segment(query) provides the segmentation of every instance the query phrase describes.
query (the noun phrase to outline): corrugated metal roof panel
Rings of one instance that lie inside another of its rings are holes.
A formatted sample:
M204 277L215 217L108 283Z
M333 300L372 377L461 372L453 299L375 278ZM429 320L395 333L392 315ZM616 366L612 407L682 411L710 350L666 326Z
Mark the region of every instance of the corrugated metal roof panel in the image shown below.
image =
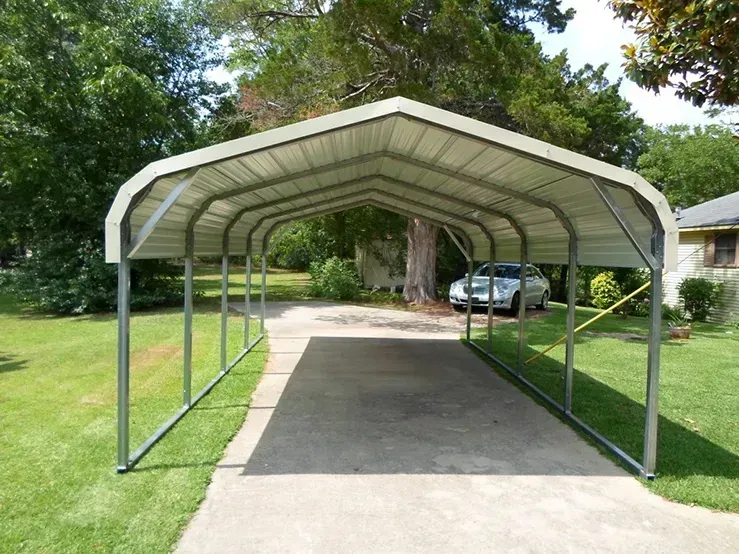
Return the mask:
M635 174L514 133L404 99L396 98L218 145L151 164L122 187L106 221L108 261L117 261L120 256L119 228L129 212L132 237L146 227L132 257L182 256L188 224L193 220L195 253L218 254L226 227L242 245L231 246L231 252L240 252L249 229L265 216L269 219L253 233L260 238L281 214L316 213L362 201L401 206L404 211L454 224L472 239L478 256L487 257L487 232L493 236L500 259L517 259L520 240L515 225L525 233L532 263L567 263L570 225L578 235L580 264L644 266L641 260L597 193L589 177L602 179L644 247L650 245L651 224L638 207L635 197L656 215L665 231L668 266L674 261L677 229L664 197ZM202 169L191 179L193 167Z

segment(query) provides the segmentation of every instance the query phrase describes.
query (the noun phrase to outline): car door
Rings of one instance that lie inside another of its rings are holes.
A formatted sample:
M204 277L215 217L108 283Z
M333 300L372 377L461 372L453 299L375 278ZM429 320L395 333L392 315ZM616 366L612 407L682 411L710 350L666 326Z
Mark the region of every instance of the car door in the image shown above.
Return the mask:
M539 302L543 293L541 280L537 278L536 272L533 268L529 266L526 271L526 293L527 305L535 304Z

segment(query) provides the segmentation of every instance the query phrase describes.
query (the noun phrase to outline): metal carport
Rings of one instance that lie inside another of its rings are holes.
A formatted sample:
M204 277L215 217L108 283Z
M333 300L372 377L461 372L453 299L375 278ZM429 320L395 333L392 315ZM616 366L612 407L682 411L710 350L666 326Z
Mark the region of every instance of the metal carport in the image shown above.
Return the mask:
M652 478L655 472L660 341L662 272L676 266L677 226L664 196L637 174L527 137L404 98L393 98L175 156L150 164L121 187L106 219L106 261L118 264L118 471L127 471L264 336L266 256L262 256L261 334L249 344L251 261L254 244L263 255L275 230L287 223L368 204L443 225L466 256L472 274L472 260L511 261L570 265L564 402L562 406L534 386L522 375L526 317L519 317L518 367L509 367L492 353L492 302L488 314L488 342L485 354L645 477ZM572 386L574 354L574 301L577 264L649 268L651 288L646 414L643 459L636 461L572 414ZM134 258L185 258L185 309L183 407L133 453L129 455L129 342L130 264ZM197 395L191 394L193 256L223 256L221 340L221 372ZM246 311L244 349L232 362L226 357L228 255L247 255ZM521 272L521 293L525 295L525 272ZM470 306L468 302L467 335L470 339Z

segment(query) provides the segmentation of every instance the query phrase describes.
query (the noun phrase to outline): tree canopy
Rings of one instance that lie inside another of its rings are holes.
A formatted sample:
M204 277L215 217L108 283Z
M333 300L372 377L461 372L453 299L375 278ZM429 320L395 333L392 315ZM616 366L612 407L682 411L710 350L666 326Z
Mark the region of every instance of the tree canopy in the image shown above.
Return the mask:
M218 15L235 48L232 65L244 70L241 82L242 109L256 129L264 129L397 95L408 97L572 149L613 164L633 166L642 149L644 125L619 93L619 83L609 83L604 75L605 66L572 70L565 55L546 58L527 25L538 22L551 32L561 32L575 12L561 9L559 0L369 0L323 2L271 0L225 0L218 3ZM421 268L414 257L435 260L425 248L436 248L436 233L432 230L419 234L425 239L413 240L419 221L408 226L408 271L413 269L422 289L417 298L425 299L435 292L434 283L426 278L433 268Z
M102 261L102 230L104 217L119 186L149 162L199 145L201 117L208 112L221 90L207 78L206 71L220 63L215 37L210 31L202 3L196 0L72 0L61 2L38 0L7 0L0 14L0 236L33 249L34 257L22 293L45 307L69 312L112 307L115 287L112 270ZM57 299L42 298L51 290Z
M526 25L535 21L554 31L562 31L574 11L562 11L556 0L393 0L338 2L285 2L281 0L230 0L218 3L220 20L233 38L234 53L232 66L246 70L242 79L242 107L259 130L392 96L400 95L533 136L620 165L632 165L639 153L643 124L618 92L619 83L609 83L604 76L604 67L571 70L565 55L547 59Z
M627 75L642 87L656 92L665 87L674 87L678 96L700 107L706 103L718 105L736 105L739 101L739 3L735 0L610 0L609 4L621 20L632 25L637 35L637 44L623 45Z
M739 190L739 146L728 128L717 125L702 127L672 126L650 130L647 136L648 148L638 159L639 172L649 181L661 190L673 206L687 207L726 195Z

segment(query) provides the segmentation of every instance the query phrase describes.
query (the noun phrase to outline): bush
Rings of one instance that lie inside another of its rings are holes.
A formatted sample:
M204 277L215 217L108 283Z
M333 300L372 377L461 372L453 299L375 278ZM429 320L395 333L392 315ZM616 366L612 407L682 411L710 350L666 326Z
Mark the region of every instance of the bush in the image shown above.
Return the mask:
M690 326L690 319L682 307L673 307L663 303L662 308L662 319L667 322L669 327L686 327Z
M723 289L723 284L718 282L713 282L703 278L685 278L680 284L678 288L678 294L683 303L684 309L690 314L692 321L705 321L709 315L711 310L718 306Z
M105 263L103 248L91 241L75 240L71 235L62 235L37 242L33 247L31 256L22 261L12 274L7 288L22 301L42 311L64 314L79 314L115 310L117 302L117 265ZM181 303L183 296L182 273L179 267L161 260L142 260L132 263L131 282L131 308L138 309Z
M342 300L348 300L356 298L360 292L360 287L355 264L350 261L344 261L335 256L323 262L315 262L308 268L312 278L311 285L311 291L314 296Z
M15 273L13 269L8 269L0 268L0 291L9 290L14 282L14 277Z
M592 304L599 309L605 309L617 302L623 297L621 289L614 276L613 272L608 271L599 274L591 280L590 291Z

